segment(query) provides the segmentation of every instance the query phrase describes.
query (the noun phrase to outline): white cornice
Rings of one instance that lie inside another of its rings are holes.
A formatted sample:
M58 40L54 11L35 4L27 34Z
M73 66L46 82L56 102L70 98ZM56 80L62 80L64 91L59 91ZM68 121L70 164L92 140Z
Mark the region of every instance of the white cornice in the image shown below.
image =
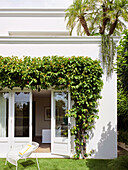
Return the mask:
M43 11L41 10L46 11L61 11L61 12L66 10L66 8L30 8L32 7L28 8L24 8L26 7L22 8L22 7L17 8L13 8L9 7L11 8L0 8L0 11Z
M63 8L0 8L0 17L64 17L65 15L65 9Z
M69 31L8 31L9 36L21 36L19 37L23 36L28 37L28 36L32 37L30 36L34 37L37 36L35 37L43 36L48 37L49 36L53 37L52 36L56 37L54 36L69 36L70 35Z
M101 44L101 37L99 36L95 36L79 37L70 36L54 37L29 37L31 36L27 37L18 37L4 36L0 36L0 44ZM114 37L114 41L117 43L119 41L120 37Z

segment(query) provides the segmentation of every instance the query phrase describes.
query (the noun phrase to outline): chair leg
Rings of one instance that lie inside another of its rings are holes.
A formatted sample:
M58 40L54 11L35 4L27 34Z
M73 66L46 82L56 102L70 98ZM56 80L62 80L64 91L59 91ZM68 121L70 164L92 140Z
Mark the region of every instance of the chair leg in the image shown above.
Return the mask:
M38 170L40 170L39 164L36 153L35 151L36 160L38 168Z
M6 157L5 165L7 165L7 159Z
M16 160L16 170L18 169L18 165Z

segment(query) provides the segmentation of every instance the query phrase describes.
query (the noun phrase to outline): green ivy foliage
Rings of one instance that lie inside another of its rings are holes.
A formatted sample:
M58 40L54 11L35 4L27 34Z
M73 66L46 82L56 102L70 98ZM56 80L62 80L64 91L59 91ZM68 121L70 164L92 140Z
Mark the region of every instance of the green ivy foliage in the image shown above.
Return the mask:
M76 125L71 129L71 133L75 136L76 152L76 158L78 158L82 155L83 159L87 155L86 150L86 141L89 137L88 130L94 128L94 122L95 118L98 118L97 113L98 112L97 105L97 100L101 98L100 93L103 85L102 76L103 72L101 67L99 61L86 57L81 56L79 57L71 56L73 57L60 57L56 56L39 58L33 57L35 58L27 57L27 56L20 60L18 57L4 57L0 56L0 85L1 89L7 87L11 89L15 87L19 87L22 89L26 88L37 89L40 91L40 89L47 89L53 87L56 89L63 89L67 88L70 90L72 99L75 102L71 109L67 112L66 116L74 117L76 121Z

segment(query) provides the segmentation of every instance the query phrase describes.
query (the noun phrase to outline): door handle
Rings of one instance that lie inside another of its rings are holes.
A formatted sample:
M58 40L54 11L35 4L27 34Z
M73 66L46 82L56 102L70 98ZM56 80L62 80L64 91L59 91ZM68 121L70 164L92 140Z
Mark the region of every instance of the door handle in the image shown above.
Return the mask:
M69 129L71 127L71 123L69 121L68 125Z

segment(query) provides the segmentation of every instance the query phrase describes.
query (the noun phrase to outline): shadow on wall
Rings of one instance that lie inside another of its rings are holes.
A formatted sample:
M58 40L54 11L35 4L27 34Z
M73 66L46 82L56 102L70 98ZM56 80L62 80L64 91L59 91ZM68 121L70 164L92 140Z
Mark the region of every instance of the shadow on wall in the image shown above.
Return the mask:
M112 128L111 122L110 121L107 125L107 130L104 125L104 127L103 127L100 141L98 143L98 148L94 153L92 156L97 159L112 159L117 157L117 137L116 128Z

